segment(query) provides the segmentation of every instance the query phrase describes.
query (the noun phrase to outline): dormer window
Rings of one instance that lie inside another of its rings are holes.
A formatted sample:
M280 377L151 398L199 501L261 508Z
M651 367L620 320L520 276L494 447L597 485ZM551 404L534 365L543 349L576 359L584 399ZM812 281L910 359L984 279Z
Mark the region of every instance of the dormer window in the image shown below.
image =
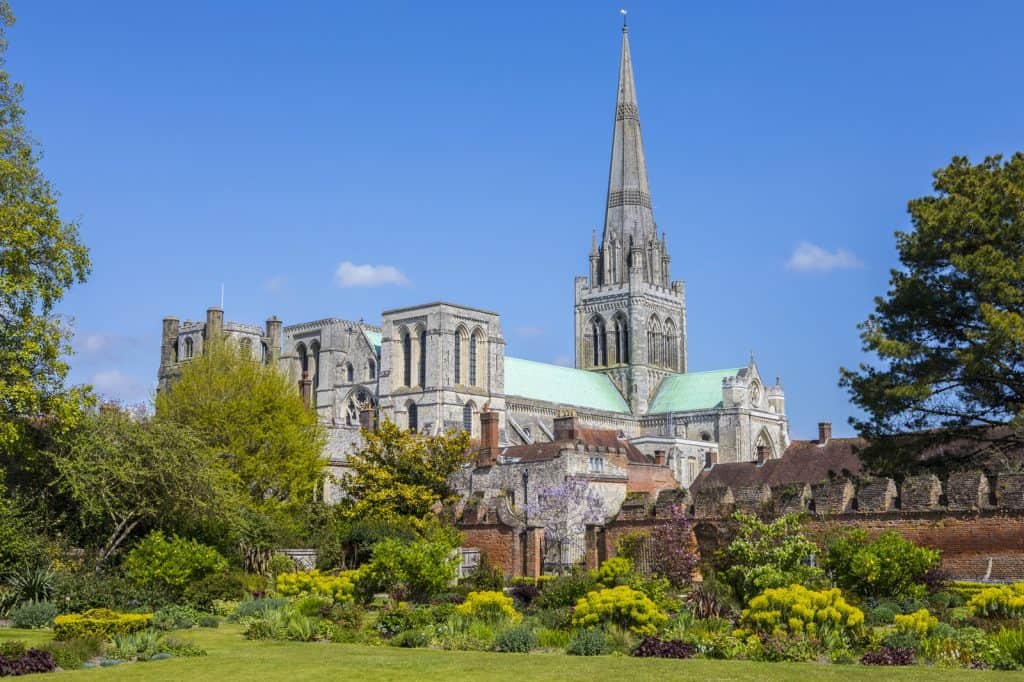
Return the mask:
M604 473L604 458L599 456L591 456L589 459L589 473Z

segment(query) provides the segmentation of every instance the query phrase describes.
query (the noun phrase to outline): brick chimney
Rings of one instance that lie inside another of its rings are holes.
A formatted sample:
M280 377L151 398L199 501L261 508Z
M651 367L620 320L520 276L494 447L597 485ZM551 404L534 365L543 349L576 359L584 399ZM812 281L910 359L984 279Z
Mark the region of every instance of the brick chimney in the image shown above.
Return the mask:
M666 456L664 451L654 451L654 461L655 465L660 466L664 466L666 462Z
M765 445L757 445L757 461L759 466L763 465L768 461L769 457L769 448Z
M557 416L554 420L554 441L576 440L580 434L580 430L577 417L575 412L568 412Z
M711 468L718 464L718 454L717 450L709 450L705 452L705 468Z
M489 410L480 411L481 437L477 458L477 465L483 467L495 465L500 452L499 439L499 413Z
M818 443L822 445L826 444L832 438L832 426L831 422L818 422Z

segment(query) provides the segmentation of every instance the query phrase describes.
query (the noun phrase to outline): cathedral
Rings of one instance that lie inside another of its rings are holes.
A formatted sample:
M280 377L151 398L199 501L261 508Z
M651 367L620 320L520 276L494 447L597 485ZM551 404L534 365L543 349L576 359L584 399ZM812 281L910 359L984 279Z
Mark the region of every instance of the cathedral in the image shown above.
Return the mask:
M325 457L334 473L343 472L347 454L360 443L360 427L384 418L416 432L434 434L463 428L492 451L492 463L502 462L503 452L556 441L556 429L566 434L612 432L611 446L595 444L593 452L618 453L637 467L648 461L670 469L675 485L687 488L702 470L719 462L765 461L779 457L789 442L783 390L778 380L767 386L753 360L735 367L692 372L688 363L685 282L671 279L668 239L654 221L627 28L623 30L604 225L599 239L592 235L588 274L574 278L575 368L507 356L499 312L439 301L381 312L379 325L333 318L284 325L274 317L261 326L225 321L221 308L210 308L201 322L164 318L158 391L166 387L190 359L203 352L204 339L230 338L262 363L276 364L293 379L297 391L317 411L330 436ZM603 471L601 457L589 456L590 472Z

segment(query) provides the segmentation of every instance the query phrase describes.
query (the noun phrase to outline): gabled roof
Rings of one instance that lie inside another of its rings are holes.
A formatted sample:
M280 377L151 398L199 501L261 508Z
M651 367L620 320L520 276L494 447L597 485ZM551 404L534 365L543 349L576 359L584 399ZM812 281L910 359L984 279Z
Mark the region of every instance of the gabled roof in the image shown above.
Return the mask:
M757 462L738 462L717 464L709 469L704 469L694 481L690 488L691 494L703 488L724 487L734 488L764 484L770 486L794 483L806 483L812 485L826 481L831 476L856 476L861 472L862 464L857 452L867 445L865 440L858 438L831 438L824 444L814 441L793 441L779 459L772 459L759 466Z
M744 368L732 368L700 372L668 375L663 379L648 409L650 414L710 409L722 407L722 379L735 376Z
M581 407L629 414L630 408L618 390L607 376L600 373L543 363L506 356L504 360L505 394L569 406Z
M382 332L371 330L364 327L362 330L365 337L377 355L379 356L381 350L382 340Z

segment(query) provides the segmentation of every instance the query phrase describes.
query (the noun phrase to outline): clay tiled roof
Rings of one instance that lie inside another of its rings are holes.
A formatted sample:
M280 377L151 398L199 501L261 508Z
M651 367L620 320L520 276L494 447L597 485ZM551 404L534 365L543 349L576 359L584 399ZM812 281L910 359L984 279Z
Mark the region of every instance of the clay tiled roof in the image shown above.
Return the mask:
M862 463L857 453L867 442L858 438L832 438L823 445L816 441L793 441L780 458L771 460L760 466L755 462L723 463L702 471L692 485L691 492L710 487L727 487L734 488L764 484L771 486L792 483L807 483L812 485L825 481L832 475L856 475L861 471Z
M587 449L615 450L624 449L629 463L652 464L651 460L625 439L621 439L614 430L581 428L577 427L577 435L575 439L510 446L503 449L500 454L504 458L516 459L523 462L529 462L549 460L555 458L563 449L575 447L575 443L579 442Z

